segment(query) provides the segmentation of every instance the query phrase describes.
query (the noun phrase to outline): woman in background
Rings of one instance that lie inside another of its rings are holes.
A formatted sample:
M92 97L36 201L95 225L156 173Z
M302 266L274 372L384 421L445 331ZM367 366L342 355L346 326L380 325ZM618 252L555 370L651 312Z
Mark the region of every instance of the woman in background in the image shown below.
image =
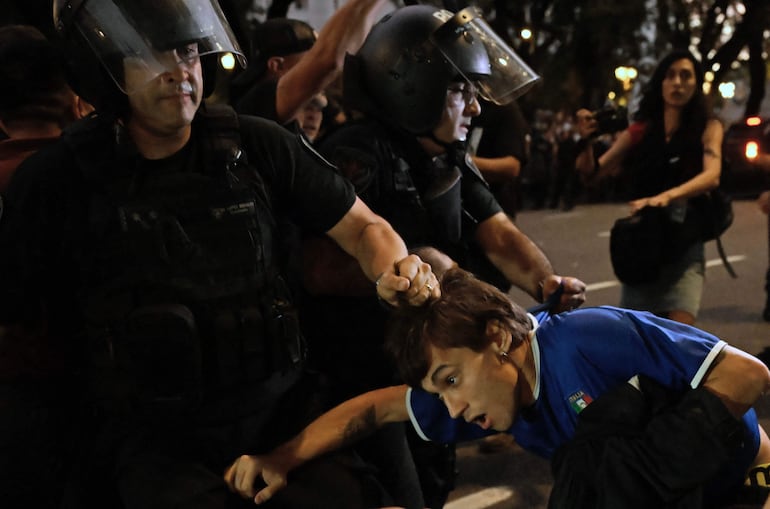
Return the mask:
M618 136L606 153L595 159L592 143L583 143L575 165L586 180L600 179L605 176L622 173L632 214L646 207L667 207L671 221L681 224L682 235L673 240L670 251L674 253L664 265L656 279L636 285L623 284L620 306L651 311L682 323L693 324L699 310L705 273L704 243L697 232L700 223L695 199L720 185L723 126L710 112L702 90L703 74L698 60L687 50L673 51L661 60L645 90L638 109L630 126ZM596 123L588 110L579 110L577 114L579 134L587 140L596 129Z

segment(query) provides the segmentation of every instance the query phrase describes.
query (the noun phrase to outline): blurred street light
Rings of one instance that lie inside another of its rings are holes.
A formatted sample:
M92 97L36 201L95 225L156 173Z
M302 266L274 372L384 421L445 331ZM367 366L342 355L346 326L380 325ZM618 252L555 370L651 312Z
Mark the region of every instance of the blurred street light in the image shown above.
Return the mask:
M228 52L222 55L220 59L220 63L223 68L229 71L233 70L235 66L235 59L232 53Z
M624 92L628 92L632 87L632 82L637 78L638 74L637 69L633 67L620 66L615 69L615 77L622 83Z
M719 84L718 89L721 96L726 99L730 99L734 97L736 88L735 83L731 82L724 82Z

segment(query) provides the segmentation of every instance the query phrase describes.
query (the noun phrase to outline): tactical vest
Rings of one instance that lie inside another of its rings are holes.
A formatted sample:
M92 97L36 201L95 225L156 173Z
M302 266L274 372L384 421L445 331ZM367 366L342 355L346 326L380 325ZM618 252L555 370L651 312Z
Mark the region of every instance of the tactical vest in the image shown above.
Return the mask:
M418 169L413 168L412 158L397 153L391 140L391 134L386 131L377 131L374 135L376 156L380 158L377 174L364 190L359 188L359 193L367 197L373 210L390 222L410 248L428 245L436 247L450 256L464 268L474 273L479 277L505 291L510 290L510 284L505 277L489 260L475 241L474 237L478 221L463 205L461 179L472 179L487 184L480 172L462 146L454 146L440 158L436 158ZM345 174L346 163L339 158L360 159L353 164L369 164L354 153L346 153L335 152L335 161Z
M92 360L104 404L111 412L139 414L187 413L222 395L262 383L275 373L298 369L304 360L306 351L288 291L277 266L281 256L271 204L260 175L249 166L243 153L237 116L230 108L209 108L199 111L193 125L193 137L177 167L142 169L146 165L115 120L98 116L64 133L90 188L89 216L91 245L81 252L81 269L85 279L81 298Z

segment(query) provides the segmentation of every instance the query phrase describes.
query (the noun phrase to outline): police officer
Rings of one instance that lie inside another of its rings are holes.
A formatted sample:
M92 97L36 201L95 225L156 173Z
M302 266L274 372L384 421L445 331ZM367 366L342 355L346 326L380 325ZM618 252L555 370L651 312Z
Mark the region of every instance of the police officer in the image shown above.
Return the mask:
M97 113L65 130L61 141L35 154L20 167L10 187L0 233L0 322L5 342L22 342L32 333L45 337L50 353L37 364L42 373L56 373L75 387L67 393L68 419L75 420L65 455L26 458L4 482L34 482L46 468L75 476L62 492L69 506L80 507L164 508L169 507L223 508L241 500L228 492L220 476L225 466L241 453L268 450L322 408L315 380L303 369L306 353L284 268L283 227L289 219L307 230L326 234L357 260L380 298L391 304L419 304L440 291L429 266L409 253L394 230L355 196L354 189L295 137L272 123L201 104L213 85L207 78L218 54L229 50L244 64L242 55L215 0L55 0L53 18L64 40L77 91L97 107ZM387 505L379 485L352 461L331 460L303 475L305 485L276 504L280 507L358 507ZM41 375L39 384L55 383Z
M410 249L436 247L461 266L507 290L512 283L540 301L564 285L560 309L570 309L584 302L585 284L576 279L556 275L545 255L509 219L495 199L481 175L463 148L473 116L479 115L478 93L497 104L512 100L532 85L537 77L473 10L467 9L456 14L421 4L397 9L374 26L357 54L347 59L343 73L345 97L350 106L366 115L364 120L347 124L326 136L317 147L355 184L360 197L374 210L387 219L402 236ZM385 360L380 350L385 319L373 298L360 298L366 286L356 289L353 276L343 280L326 277L333 255L322 241L307 242L306 275L311 296L305 323L312 342L321 341L322 334L333 338L338 345L333 351L316 348L321 359L319 369L332 369L342 398L391 382L393 369ZM433 508L442 502L431 502L432 495L426 492L426 504ZM451 484L437 487L442 499ZM422 478L447 476L424 474Z

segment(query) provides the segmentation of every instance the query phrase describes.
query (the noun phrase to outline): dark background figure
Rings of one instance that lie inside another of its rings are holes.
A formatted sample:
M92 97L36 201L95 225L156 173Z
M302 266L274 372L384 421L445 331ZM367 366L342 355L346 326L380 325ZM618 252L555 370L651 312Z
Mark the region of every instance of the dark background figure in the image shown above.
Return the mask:
M532 125L529 158L527 163L523 168L520 180L525 208L542 209L547 205L555 148L555 141L553 137L553 112L538 110L535 114L535 118Z
M553 178L551 182L551 188L549 202L549 208L554 209L560 208L565 211L571 210L575 205L581 191L579 176L576 170L575 165L577 142L575 138L576 134L573 129L571 117L567 117L557 126L556 137L556 150L553 167Z
M763 191L757 199L757 204L759 208L764 214L768 216L767 227L768 268L765 279L765 304L762 315L764 320L770 322L770 191ZM770 360L770 348L766 348L760 355L766 363Z
M505 212L513 219L522 205L522 193L519 181L522 168L526 166L528 159L530 128L516 101L503 105L498 105L481 99L481 114L472 120L473 131L470 136L469 144L478 137L478 144L471 152L474 162L490 186L491 190Z
M0 446L0 499L5 507L54 507L66 486L67 466L66 459L77 454L71 437L78 435L78 421L68 404L70 394L78 390L75 380L66 373L63 354L56 337L47 334L45 324L32 320L30 315L18 316L16 324L0 326ZM0 128L9 138L0 141L0 194L5 195L8 185L18 166L33 153L57 141L63 128L91 110L68 86L59 49L37 29L28 25L7 25L0 27ZM19 467L29 464L29 458L35 458L35 468L29 469ZM24 329L24 341L12 341ZM0 219L3 207L0 199Z
M0 128L9 139L0 142L0 193L5 191L16 167L33 152L57 140L63 128L70 123L84 116L92 110L91 106L77 96L68 84L59 48L45 37L37 28L27 25L9 25L0 27Z
M253 38L249 42L249 66L235 76L231 84L229 100L236 110L242 113L278 120L276 97L278 80L301 59L316 41L316 34L314 29L304 21L284 18L274 18L259 24L254 30Z

